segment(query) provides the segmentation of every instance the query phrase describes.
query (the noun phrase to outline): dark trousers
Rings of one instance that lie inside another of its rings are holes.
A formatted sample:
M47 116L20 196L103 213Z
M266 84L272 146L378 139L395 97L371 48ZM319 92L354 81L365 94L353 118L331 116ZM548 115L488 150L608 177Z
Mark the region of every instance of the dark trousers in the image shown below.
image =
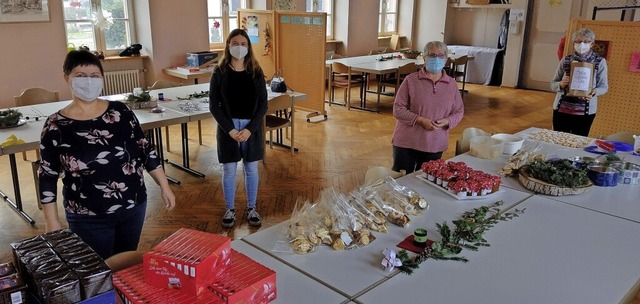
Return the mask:
M136 250L138 246L146 211L146 202L130 209L120 210L113 214L99 215L94 216L68 213L66 216L69 227L77 235L104 259L121 252Z
M420 169L422 164L431 160L437 160L441 158L443 152L439 152L433 153L429 152L425 152L412 149L393 146L393 163L392 170L399 172L404 169L407 175L408 174Z
M592 124L595 118L596 114L586 115L573 115L559 112L555 109L553 112L553 117L552 121L553 125L553 130L558 131L565 132L577 135L588 136Z

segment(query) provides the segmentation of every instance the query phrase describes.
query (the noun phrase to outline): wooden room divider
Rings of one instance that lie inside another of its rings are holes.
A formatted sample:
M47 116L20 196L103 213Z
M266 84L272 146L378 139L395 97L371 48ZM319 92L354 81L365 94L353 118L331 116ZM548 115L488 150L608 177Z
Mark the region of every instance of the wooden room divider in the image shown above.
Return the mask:
M270 79L276 70L280 69L287 85L293 90L307 95L307 99L296 103L296 108L311 112L307 117L322 115L326 118L326 112L324 106L324 89L326 42L326 13L311 13L292 11L253 10L238 10L239 27L246 29L252 41L254 52L264 71L266 77Z
M596 118L590 132L590 137L597 137L614 133L618 131L630 131L640 135L640 102L637 94L640 87L640 64L637 59L640 55L640 22L598 21L590 20L574 19L570 23L567 39L571 39L571 34L581 28L589 28L596 34L594 49L605 54L608 70L608 79L609 89L607 94L598 97L598 106ZM635 59L635 69L631 65L633 56ZM565 51L565 54L572 44L568 42Z

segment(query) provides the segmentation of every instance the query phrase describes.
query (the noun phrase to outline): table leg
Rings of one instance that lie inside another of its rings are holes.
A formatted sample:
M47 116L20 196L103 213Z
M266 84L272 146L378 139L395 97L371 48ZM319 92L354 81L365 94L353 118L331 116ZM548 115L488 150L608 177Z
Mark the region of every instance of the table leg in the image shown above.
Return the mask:
M193 175L199 177L204 178L205 176L204 174L194 170L190 168L189 159L188 133L188 127L187 123L181 124L182 146L183 161L182 165L181 165L170 160L165 160L175 167Z
M157 149L157 155L159 159L163 160L164 158L163 146L162 141L162 131L161 127L151 131L155 134L155 138ZM164 161L162 161L162 166L168 181L174 184L180 185L178 184L182 183L178 180L166 174L165 166L164 165Z
M28 214L23 211L20 189L19 185L19 181L17 168L15 154L9 154L10 166L13 184L14 190L15 202L8 197L4 192L0 190L0 195L9 205L12 209L16 212L26 221L30 224L34 226L35 222Z

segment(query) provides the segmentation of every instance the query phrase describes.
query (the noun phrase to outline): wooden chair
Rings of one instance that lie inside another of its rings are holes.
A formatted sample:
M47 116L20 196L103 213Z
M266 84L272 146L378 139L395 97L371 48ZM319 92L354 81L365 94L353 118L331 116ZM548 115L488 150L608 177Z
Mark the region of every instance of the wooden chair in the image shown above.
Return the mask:
M409 74L415 72L417 68L415 63L411 62L399 67L395 73L391 77L383 78L379 81L379 85L386 87L393 87L397 91L405 77ZM394 93L393 95L395 95L395 91Z
M634 133L626 131L621 131L608 135L602 136L601 139L614 141L626 143L631 144L633 145L635 141L634 136L633 138Z
M370 50L369 55L384 54L389 52L389 50L387 48L383 47L382 48L374 49Z
M462 83L462 87L461 92L462 93L468 92L465 89L466 80L466 76L468 63L468 56L465 55L454 59L451 67L450 76L457 80L461 79Z
M392 34L390 40L390 44L389 48L391 51L395 51L399 50L400 43L399 42L400 36L397 34Z
M335 94L335 88L344 88L344 104L350 110L351 88L360 87L360 100L363 100L364 88L366 81L364 73L353 73L350 67L338 62L333 62L332 65L330 81L330 95L329 104L336 104L334 100Z
M148 90L156 90L175 87L182 86L182 83L172 82L174 81L162 80L156 80L152 86L148 87ZM168 151L170 151L170 139L169 126L165 127L166 149ZM202 144L201 127L201 123L202 122L198 121L198 126L199 140L200 144Z
M456 141L456 148L455 155L466 153L470 150L470 141L472 137L479 136L487 136L491 135L490 133L478 128L473 127L469 127L464 130L462 134L461 139Z
M398 172L394 171L387 167L379 166L371 167L366 171L365 176L365 181L364 185L371 185L388 176L390 176L395 179L405 175L404 169L402 172Z
M290 128L290 147L291 153L293 156L295 151L294 144L294 116L295 110L292 97L286 94L283 94L268 101L268 109L263 121L264 134L269 133L269 145L272 150L273 146L273 131L276 131ZM263 163L266 163L266 152L263 158Z
M37 88L32 88L26 89L18 96L14 96L16 106L23 106L40 104L59 101L59 95L58 91L50 91L43 88L35 87ZM36 150L36 155L38 160L40 158L39 151L40 150ZM23 160L27 160L26 152L23 152Z
M105 262L110 269L111 269L113 273L123 270L135 265L142 263L143 259L144 251L127 251L125 252L118 253L106 259Z

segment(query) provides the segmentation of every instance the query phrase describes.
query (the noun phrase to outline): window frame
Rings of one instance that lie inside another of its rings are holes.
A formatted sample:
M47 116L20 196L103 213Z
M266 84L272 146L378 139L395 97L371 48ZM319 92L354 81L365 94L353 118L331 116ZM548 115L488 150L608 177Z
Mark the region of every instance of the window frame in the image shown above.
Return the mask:
M218 49L225 49L225 40L229 33L230 9L229 0L207 0L207 24L208 32L210 31L209 26L209 22L212 20L221 19L223 24L227 25L222 27L223 31L220 33L222 41L218 43L212 43L208 37L209 46L211 50ZM220 6L220 11L222 12L222 16L214 16L208 14L209 9L209 5L214 4L219 2ZM240 5L239 9L245 9L249 8L248 5L249 0L240 0Z
M93 39L95 44L95 48L90 51L102 51L105 56L112 56L117 55L120 51L124 50L124 48L107 50L107 46L105 30L96 25L93 16L88 19L67 19L64 13L64 6L63 8L63 25L65 33L65 40L68 46L69 42L69 34L67 30L67 25L74 23L85 23L90 22L93 35ZM137 40L135 33L135 24L133 8L133 0L123 0L126 6L125 11L125 18L114 18L114 20L123 21L125 22L127 41L125 48L135 41ZM90 11L92 15L95 12L102 9L102 0L89 0L90 4Z
M398 26L399 4L400 0L396 0L396 6L393 13L389 13L386 9L388 5L384 5L389 0L380 0L379 5L379 15L378 36L381 37L390 36L398 33ZM393 31L383 31L386 27L386 22L385 22L387 15L394 15L394 27Z
M311 7L306 7L306 12L313 12L313 2L320 1L326 1L330 3L331 7L331 11L329 12L318 10L318 12L323 12L327 14L327 20L329 20L326 25L327 28L326 33L326 40L333 40L334 38L334 28L335 20L334 16L335 8L335 0L312 0L311 3Z

